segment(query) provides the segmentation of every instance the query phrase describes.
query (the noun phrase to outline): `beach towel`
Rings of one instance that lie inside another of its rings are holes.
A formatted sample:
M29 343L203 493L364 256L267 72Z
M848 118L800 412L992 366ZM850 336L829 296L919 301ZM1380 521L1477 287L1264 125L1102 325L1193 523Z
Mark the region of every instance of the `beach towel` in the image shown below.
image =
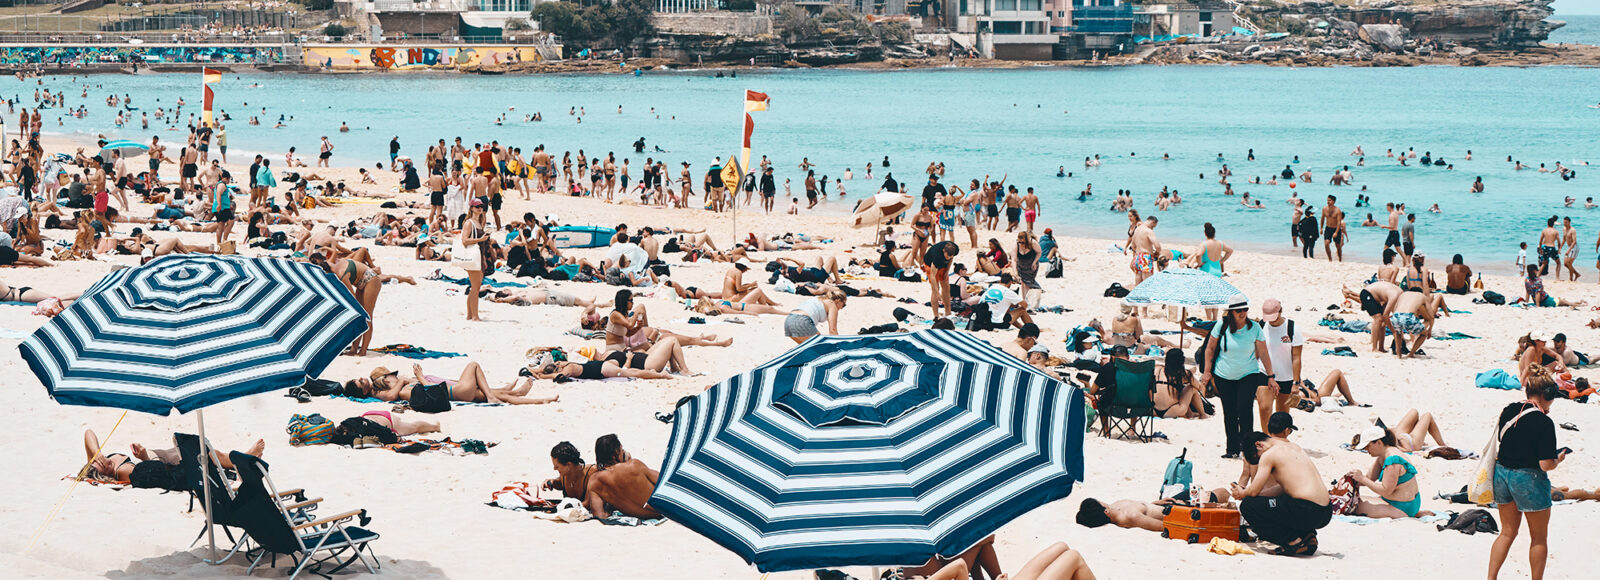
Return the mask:
M453 455L487 454L487 449L497 446L498 442L467 439L456 441L450 438L438 439L424 438L411 436L399 439L395 444L385 445L381 447L400 453L415 454L435 451ZM471 451L479 444L483 445L481 452Z
M28 337L29 333L12 329L0 328L0 339L16 339L20 340Z
M575 327L565 332L567 334L590 340L604 338L605 334L604 330L586 330L580 327Z
M464 355L460 353L441 351L432 351L425 348L407 344L392 344L381 347L371 349L372 351L390 354L410 359L426 359L459 357Z
M519 481L510 483L491 494L491 500L487 505L504 509L532 511L551 513L556 510L559 504L551 499L542 499L539 487L526 482Z
M1448 521L1450 517L1437 514L1412 518L1370 518L1362 516L1334 514L1333 519L1335 521L1362 526L1389 522L1414 520L1427 523L1432 523Z
M529 287L526 283L510 281L504 282L485 277L481 285L493 288L500 288L513 287L520 288ZM470 284L469 280L465 278L458 278L446 275L440 274L438 280L458 285L466 286Z
M1478 339L1479 337L1459 332L1452 332L1442 335L1438 335L1431 337L1435 340L1450 340L1473 339Z
M1323 355L1346 357L1356 357L1358 356L1356 352L1348 347L1338 347L1331 349L1324 349L1322 352Z
M635 527L640 526L656 526L665 522L667 518L640 519L635 517L623 515L619 512L613 512L608 518L599 520L602 524L611 525Z
M71 480L89 484L96 487L106 487L111 489L117 491L131 487L130 483L126 481L111 481L93 478L79 478L75 474L62 477L61 480Z
M1215 536L1207 547L1207 551L1213 553L1223 555L1253 555L1257 553L1250 548L1238 542Z
M330 395L330 398L341 399L346 399L358 403L387 403L386 401L373 397L354 397L348 396L342 393L337 393Z
M1475 383L1478 388L1488 388L1506 390L1517 390L1521 388L1519 380L1502 369L1493 369L1479 373L1476 377Z

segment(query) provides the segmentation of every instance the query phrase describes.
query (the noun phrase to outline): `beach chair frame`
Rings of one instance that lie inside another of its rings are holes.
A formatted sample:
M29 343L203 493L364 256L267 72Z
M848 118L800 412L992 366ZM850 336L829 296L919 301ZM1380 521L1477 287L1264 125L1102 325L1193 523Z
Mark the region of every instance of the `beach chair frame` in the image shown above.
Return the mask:
M209 442L202 448L200 438L194 434L174 433L173 440L180 453L180 467L190 498L189 512L194 512L195 504L205 502L205 492L203 488L202 473L209 478L212 488L211 496L212 520L209 525L204 524L191 543L190 549L204 538L210 525L221 527L227 540L235 543L226 555L210 563L217 564L225 562L241 550L248 556L259 550L259 546L252 547L249 535L230 517L234 509L235 495L222 469L214 462L205 460L203 449L213 449ZM308 512L316 509L316 504L312 503L294 511L295 518L302 523L316 518ZM292 489L283 492L282 498L293 498L295 502L306 502L304 489ZM239 528L239 535L235 537L232 528Z
M1153 360L1136 362L1113 358L1112 363L1116 373L1116 388L1112 398L1102 404L1101 414L1107 419L1106 427L1102 435L1108 438L1125 438L1130 435L1142 442L1150 442L1154 433L1154 419L1156 414L1153 401L1153 394L1156 387L1155 364Z
M234 451L229 457L239 470L242 482L241 493L245 492L251 478L258 478L265 497L239 497L240 501L271 502L270 513L257 513L261 518L244 522L245 528L259 538L274 538L278 541L261 539L261 551L253 560L246 572L249 576L269 553L274 555L270 563L275 568L277 554L288 555L297 564L290 576L291 580L306 570L327 578L359 560L374 575L382 566L370 544L379 538L379 534L362 528L370 521L365 509L353 510L310 521L296 521L296 511L321 502L321 497L288 504L272 482L266 463L258 458ZM320 568L330 561L337 565L325 572ZM360 526L350 524L359 520Z

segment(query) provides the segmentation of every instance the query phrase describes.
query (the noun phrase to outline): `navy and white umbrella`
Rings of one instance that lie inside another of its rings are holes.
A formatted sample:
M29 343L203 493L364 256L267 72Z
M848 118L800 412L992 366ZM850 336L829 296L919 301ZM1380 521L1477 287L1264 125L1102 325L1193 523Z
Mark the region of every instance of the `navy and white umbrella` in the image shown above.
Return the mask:
M650 505L668 517L730 549L764 572L841 566L919 565L935 555L956 556L1017 516L1067 495L1083 475L1084 400L1078 388L1053 378L985 342L958 331L928 330L903 334L816 337L772 361L735 376L681 404Z
M1124 303L1137 306L1168 305L1184 307L1213 308L1227 307L1232 299L1243 294L1238 289L1220 277L1197 269L1173 268L1155 274L1137 285L1123 299Z
M114 407L164 415L174 409L185 412L235 398L298 386L309 376L319 375L346 346L366 330L366 312L337 280L313 265L274 258L175 254L158 258L143 266L112 272L20 344L21 354L55 400L62 404Z

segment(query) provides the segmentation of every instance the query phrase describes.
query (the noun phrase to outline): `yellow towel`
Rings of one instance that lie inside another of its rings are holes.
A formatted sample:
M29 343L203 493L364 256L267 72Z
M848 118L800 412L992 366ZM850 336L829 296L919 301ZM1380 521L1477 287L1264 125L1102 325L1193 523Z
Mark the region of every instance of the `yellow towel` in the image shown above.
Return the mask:
M1237 542L1218 537L1214 537L1206 549L1210 552L1225 555L1252 555L1256 553L1252 549Z

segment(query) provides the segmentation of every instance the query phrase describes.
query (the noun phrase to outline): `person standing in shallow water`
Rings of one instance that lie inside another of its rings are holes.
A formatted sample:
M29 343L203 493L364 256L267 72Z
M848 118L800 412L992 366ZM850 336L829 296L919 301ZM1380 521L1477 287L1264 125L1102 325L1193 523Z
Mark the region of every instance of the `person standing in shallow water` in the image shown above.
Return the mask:
M1329 195L1325 206L1322 211L1322 225L1324 249L1324 253L1329 261L1333 261L1337 251L1337 259L1342 263L1342 249L1347 233L1344 213L1336 204L1336 196Z

